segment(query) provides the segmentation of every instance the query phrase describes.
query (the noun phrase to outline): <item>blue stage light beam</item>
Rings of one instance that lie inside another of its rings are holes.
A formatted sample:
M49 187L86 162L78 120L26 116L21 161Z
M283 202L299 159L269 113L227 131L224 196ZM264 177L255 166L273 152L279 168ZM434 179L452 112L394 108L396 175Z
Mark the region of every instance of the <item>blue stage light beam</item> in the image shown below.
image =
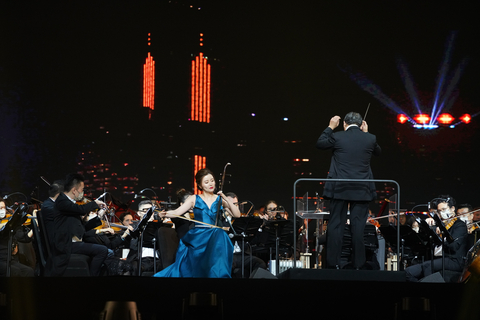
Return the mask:
M454 95L455 89L456 89L465 68L468 62L468 61L465 57L459 64L455 69L454 73L447 81L448 85L445 90L441 98L442 104L441 102L441 106L435 115L435 121L443 109L447 109L451 107L454 103L458 95Z
M445 79L449 69L454 40L457 32L451 32L447 39L446 48L441 66L438 74L437 81L432 109L431 114L430 124L433 124L436 120L436 116L441 113L441 108L438 108L439 103L445 82Z
M405 113L398 104L384 93L382 92L381 88L368 79L364 74L360 73L348 72L349 78L359 85L360 88L369 93L376 99L385 106L390 109L395 113L400 114L405 114ZM342 70L346 73L348 71Z
M399 58L397 58L397 67L399 71L400 75L401 78L404 84L406 90L413 104L417 110L417 113L422 113L421 109L420 108L418 95L416 91L413 79L405 63Z

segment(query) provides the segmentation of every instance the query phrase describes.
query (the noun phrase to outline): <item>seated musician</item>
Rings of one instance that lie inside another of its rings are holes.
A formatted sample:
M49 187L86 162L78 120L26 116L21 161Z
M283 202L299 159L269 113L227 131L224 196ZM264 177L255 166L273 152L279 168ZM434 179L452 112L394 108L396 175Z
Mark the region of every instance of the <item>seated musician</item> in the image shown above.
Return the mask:
M18 242L22 242L27 243L32 241L33 231L24 226L19 226L15 231L13 239L11 257L10 263L11 271L10 275L14 277L34 277L34 269L20 262L18 250ZM0 237L0 277L6 276L7 263L8 257L8 236L6 237ZM0 199L0 228L7 223L6 214L7 216L7 210L10 214L14 213L7 208L5 200Z
M430 260L414 265L410 266L405 269L407 281L415 282L431 274L442 270L442 254L445 255L444 263L445 270L461 272L464 266L464 258L468 250L467 241L467 229L466 225L462 220L455 216L455 200L451 197L447 195L445 196L440 196L438 201L435 202L437 214L444 222L445 227L451 235L454 241L450 243L445 241L445 247L437 246L435 249L435 256ZM432 218L427 218L426 221L439 235L440 229Z
M195 226L194 222L190 221L180 218L171 218L171 220L174 224L178 239L180 239L191 229ZM191 196L193 195L192 193L182 188L178 190L176 194L177 196L177 205L180 206ZM193 216L193 208L192 208L184 215L186 219L187 218L191 219L190 212Z
M251 242L254 247L254 250L257 256L267 263L275 257L272 253L275 247L275 236L276 230L279 230L281 234L293 232L293 223L288 222L284 225L275 224L275 221L288 221L288 213L273 200L270 200L265 203L265 209L263 214L259 214L259 217L264 220ZM280 255L288 257L292 257L293 253L293 249L290 243L285 243L279 254Z
M250 246L246 247L245 254L242 255L242 251L239 242L235 241L234 246L234 251L232 269L232 278L242 278L242 258L243 256L244 274L245 278L250 277L250 263L251 265L252 273L254 273L258 268L267 269L266 263L261 259L252 255L250 258ZM236 194L232 192L225 193L226 197L230 198L235 206L239 207L238 198ZM229 208L225 209L228 218L232 219L234 215Z
M108 254L107 258L104 262L105 270L102 274L106 273L108 275L127 275L131 274L132 269L129 263L122 259L121 251L125 246L129 247L131 237L129 237L129 232L134 229L130 226L125 229L121 229L116 231L106 223L104 217L105 211L102 209L97 212L91 212L84 217L86 230L83 241L87 243L93 243L103 245L108 248Z
M54 222L55 218L59 213L55 206L55 202L59 194L64 191L64 181L60 180L55 180L50 186L48 192L49 198L44 201L41 206L41 213L43 222L45 228L46 238L50 247L50 251L53 252L54 228Z
M142 241L141 264L141 272L147 272L154 271L154 261L156 261L156 269L157 271L161 270L162 262L161 262L158 250L157 233L161 223L154 222L154 215L152 215L141 237L131 240L129 253L126 260L133 265L134 274L138 274L138 268L139 258L138 249L139 245L138 242ZM151 201L147 200L143 200L138 205L138 209L137 214L141 219L153 205ZM153 250L155 246L157 250Z
M128 211L124 211L119 217L119 221L120 219L121 224L128 227L128 226L132 226L134 222L133 221L133 215Z
M472 247L475 243L478 237L477 235L479 231L479 227L478 224L473 221L474 216L473 207L473 206L467 203L463 204L458 205L457 211L456 213L458 217L466 223L468 232L468 248Z
M52 266L47 266L47 276L62 276L65 272L68 266L70 260L71 254L83 254L91 257L90 268L90 275L95 276L100 275L102 265L107 256L108 252L106 247L98 244L88 243L84 242L85 228L81 218L93 210L106 207L102 201L96 200L82 205L75 203L84 199L84 177L79 174L73 173L68 175L65 180L64 192L59 194L55 202L55 206L59 213L55 218L54 223L54 248L52 260L49 260Z

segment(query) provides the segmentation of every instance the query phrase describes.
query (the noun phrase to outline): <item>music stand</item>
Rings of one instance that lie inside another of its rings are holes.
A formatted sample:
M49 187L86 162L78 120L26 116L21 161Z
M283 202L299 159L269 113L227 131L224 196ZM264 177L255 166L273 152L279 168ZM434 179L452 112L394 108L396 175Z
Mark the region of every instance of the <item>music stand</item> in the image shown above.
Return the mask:
M261 225L262 226L263 220L257 217L249 216L244 217L236 218L232 224L239 233L235 234L232 238L232 241L236 241L241 240L242 242L242 278L244 278L244 274L245 260L244 262L245 254L245 242L247 238L247 242L253 238ZM252 272L252 249L249 253L250 257L250 275Z
M7 251L6 270L6 276L9 277L11 276L11 269L12 249L13 239L15 230L23 224L27 219L27 212L28 206L22 202L16 209L15 211L9 219L7 223L0 229L0 237L4 238L8 237Z
M436 224L436 225L440 230L442 234L442 276L444 276L445 266L445 238L449 244L453 243L456 239L454 239L450 233L446 228L443 222L437 214L433 213L430 212L429 214L434 220ZM433 256L432 259L433 261ZM432 265L433 267L433 262ZM433 274L433 269L432 272Z
M405 225L399 225L400 233L400 237L401 245L400 243L401 251L401 258L404 263L404 248L407 247L411 248L415 252L419 252L426 247L423 244L422 240L417 233L413 231L412 227ZM398 247L397 238L397 226L388 225L390 226L378 227L384 238L390 245Z
M143 240L143 234L148 223L153 213L156 208L155 206L152 206L142 218L135 229L130 234L132 238L139 238L138 241L137 245L138 265L138 276L141 276L141 271ZM156 271L156 255L155 240L154 243L154 271Z
M279 254L280 242L287 248L292 245L290 245L287 240L289 236L291 236L293 232L293 222L289 220L284 219L280 220L266 220L267 232L270 236L267 241L267 243L271 241L272 235L274 237L276 258L275 257L276 265L276 270L277 276L279 273ZM274 231L273 233L271 232L272 228Z

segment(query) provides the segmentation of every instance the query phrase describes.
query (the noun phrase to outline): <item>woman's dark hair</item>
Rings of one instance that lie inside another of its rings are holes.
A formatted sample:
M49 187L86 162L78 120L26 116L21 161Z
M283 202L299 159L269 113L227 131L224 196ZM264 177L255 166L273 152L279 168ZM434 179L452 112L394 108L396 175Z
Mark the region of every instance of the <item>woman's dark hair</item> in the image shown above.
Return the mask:
M131 215L133 219L133 215L132 213L128 211L124 211L119 217L120 222L121 220L122 225L124 221L126 216L129 215Z
M205 169L201 169L196 173L195 178L195 180L197 184L197 188L200 190L202 190L201 188L201 184L204 177L210 174L214 177L213 172L208 169L209 168L203 168Z
M185 202L188 197L192 195L192 192L188 191L183 188L181 189L180 189L176 192L177 198L177 204L180 205Z
M274 203L278 208L278 206L277 202L273 200L270 200L266 202L265 205L265 209L266 211L268 206L270 203Z

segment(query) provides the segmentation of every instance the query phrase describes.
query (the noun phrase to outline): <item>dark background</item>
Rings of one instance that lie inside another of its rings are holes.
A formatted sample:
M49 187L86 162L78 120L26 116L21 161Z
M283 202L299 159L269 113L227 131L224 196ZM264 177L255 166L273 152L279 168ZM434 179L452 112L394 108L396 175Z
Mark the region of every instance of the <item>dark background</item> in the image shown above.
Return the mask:
M272 198L291 211L294 181L302 177L326 178L331 153L315 149L315 141L333 116L357 110L362 116L370 103L367 121L383 150L382 157L371 160L375 178L393 180L401 184L401 206L410 209L441 194L451 194L457 201L480 205L477 195L478 119L454 129L419 130L396 122L397 112L385 97L410 116L416 113L398 66L403 63L408 69L423 112L430 113L439 79L445 80L443 90L451 99L444 109L457 118L464 113L478 113L479 23L473 5L374 1L365 3L311 1L239 2L178 1L120 2L105 3L69 2L53 5L8 2L0 4L0 189L2 195L17 192L45 198L47 189L40 175L52 181L80 169L81 153L91 151L90 161L109 164L120 175L139 178L134 192L147 187L155 189L160 199L174 198L177 187L191 188L193 178L192 157L195 153L207 156L207 166L219 176L227 162L231 163L224 191L235 191L241 200L250 200L258 206ZM189 122L190 60L199 52L198 39L200 31L205 34L203 51L212 65L212 124ZM151 122L142 106L142 69L148 50L156 61L156 107ZM297 195L323 191L318 183L301 183ZM454 83L454 71L463 63L461 76L450 92L445 88ZM111 191L126 202L134 196ZM444 78L441 67L446 55L449 59ZM148 32L152 33L152 47L146 45ZM295 158L310 160L296 167Z

